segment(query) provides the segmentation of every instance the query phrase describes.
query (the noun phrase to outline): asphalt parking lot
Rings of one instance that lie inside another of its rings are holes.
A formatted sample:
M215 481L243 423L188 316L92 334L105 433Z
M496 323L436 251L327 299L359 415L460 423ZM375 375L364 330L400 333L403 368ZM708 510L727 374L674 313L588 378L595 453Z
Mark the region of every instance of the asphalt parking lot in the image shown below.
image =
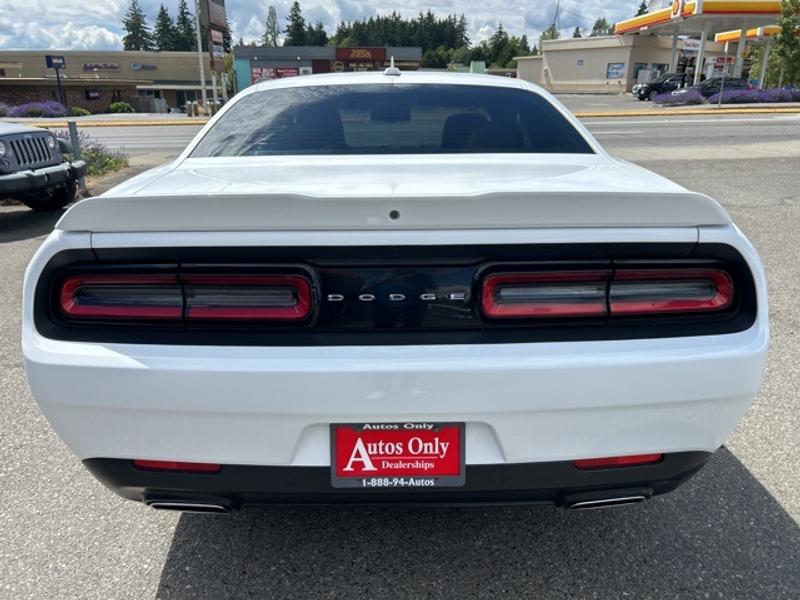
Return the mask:
M51 431L27 391L19 347L20 284L25 265L56 218L13 207L0 207L0 444L0 598L80 599L375 598L486 598L669 599L673 598L792 599L800 597L800 344L800 194L800 119L683 123L669 127L654 120L591 122L590 127L611 152L721 200L760 251L769 276L773 341L766 382L754 406L727 445L698 476L676 492L633 507L573 514L550 507L247 511L228 517L163 514L120 500L94 481Z

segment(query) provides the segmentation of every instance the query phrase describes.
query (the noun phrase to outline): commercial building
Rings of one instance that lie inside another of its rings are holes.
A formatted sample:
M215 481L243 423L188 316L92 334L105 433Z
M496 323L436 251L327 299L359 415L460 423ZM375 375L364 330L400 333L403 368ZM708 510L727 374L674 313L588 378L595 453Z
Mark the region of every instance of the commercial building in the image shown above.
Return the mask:
M629 92L635 83L649 80L670 70L671 50L671 39L654 36L607 36L543 41L541 55L517 57L517 76L555 92L620 93ZM678 41L679 60L682 70L690 69L697 57L697 40L683 39ZM706 57L714 60L718 57L723 60L724 44L709 42L706 46Z
M745 50L748 43L769 43L769 36L775 33L774 25L781 12L781 0L650 0L648 13L616 23L613 36L544 41L542 45L542 55L518 58L518 76L558 92L627 92L636 82L648 81L659 74L669 72L687 73L690 82L697 83L704 78L722 74L737 77L748 77L749 71ZM765 64L760 71L766 72Z
M61 83L67 105L83 107L93 112L104 112L112 101L123 100L147 110L165 111L169 108L179 108L189 101L199 99L201 89L197 54L193 52L81 51L0 51L0 102L11 105L58 99L55 70L47 67L46 55L64 57L64 68L60 69ZM210 78L211 70L206 69L206 87L210 96L213 92Z
M422 57L422 47L385 47L355 48L313 47L300 46L294 47L260 47L238 46L234 48L234 66L237 92L260 80L320 73L381 70L389 66L392 57L396 66L404 70L416 70L420 68Z

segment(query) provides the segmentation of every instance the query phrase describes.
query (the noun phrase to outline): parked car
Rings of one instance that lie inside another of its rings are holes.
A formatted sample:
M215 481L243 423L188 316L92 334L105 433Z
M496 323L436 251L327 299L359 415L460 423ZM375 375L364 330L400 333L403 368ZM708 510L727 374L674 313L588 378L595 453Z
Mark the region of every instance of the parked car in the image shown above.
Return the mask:
M750 89L750 84L746 79L725 77L724 82L724 86L722 77L714 77L705 80L695 86L673 92L673 94L684 93L689 90L696 90L705 98L709 98L723 90L735 90Z
M59 209L74 201L77 189L77 182L85 175L85 162L68 160L64 155L71 153L72 149L68 143L55 137L51 132L41 129L13 123L0 122L0 197L11 197L38 211L50 211Z
M634 84L632 94L641 101L648 100L652 100L659 94L679 89L684 86L685 77L684 73L668 73L650 82L637 84Z
M740 421L761 384L769 338L765 273L756 252L719 203L637 166L614 159L552 95L522 80L481 75L396 71L287 78L257 84L240 93L209 122L177 160L73 206L33 257L24 280L22 343L30 389L53 428L98 479L122 496L160 509L227 512L245 505L299 503L549 502L576 509L629 504L675 489L703 466Z

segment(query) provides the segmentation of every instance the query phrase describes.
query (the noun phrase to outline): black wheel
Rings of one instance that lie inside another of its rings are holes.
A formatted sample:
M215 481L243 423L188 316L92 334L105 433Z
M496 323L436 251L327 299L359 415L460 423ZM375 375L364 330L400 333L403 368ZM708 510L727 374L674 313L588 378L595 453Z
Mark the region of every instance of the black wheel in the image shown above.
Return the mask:
M650 101L654 101L655 99L659 94L656 90L650 90L648 94L648 98Z
M20 201L33 210L42 212L53 211L60 209L74 201L77 190L77 185L74 181L57 187L43 189L33 193L27 194L19 199Z

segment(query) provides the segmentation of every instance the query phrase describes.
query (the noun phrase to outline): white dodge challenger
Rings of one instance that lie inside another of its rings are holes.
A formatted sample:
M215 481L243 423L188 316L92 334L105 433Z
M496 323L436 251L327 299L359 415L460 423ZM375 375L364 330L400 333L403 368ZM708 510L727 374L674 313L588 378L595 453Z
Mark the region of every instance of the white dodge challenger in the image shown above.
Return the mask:
M388 71L303 77L260 83L239 94L199 133L178 159L70 208L35 255L25 275L22 341L30 387L48 421L94 476L120 495L161 509L227 512L249 504L549 502L576 509L633 503L673 490L699 470L737 425L760 387L769 340L765 275L757 253L718 203L634 165L611 158L581 124L549 94L525 82L492 76Z

